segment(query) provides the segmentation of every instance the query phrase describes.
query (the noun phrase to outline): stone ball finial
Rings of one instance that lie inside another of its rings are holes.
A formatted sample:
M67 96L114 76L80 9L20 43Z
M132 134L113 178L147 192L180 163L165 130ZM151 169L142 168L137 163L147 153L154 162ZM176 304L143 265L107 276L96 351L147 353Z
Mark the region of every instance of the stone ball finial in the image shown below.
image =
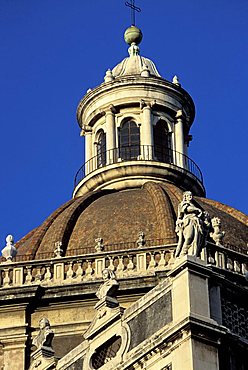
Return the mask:
M141 43L143 36L143 35L140 29L135 26L132 25L131 27L127 28L124 34L124 38L126 43L130 45L133 43L134 43L137 45Z

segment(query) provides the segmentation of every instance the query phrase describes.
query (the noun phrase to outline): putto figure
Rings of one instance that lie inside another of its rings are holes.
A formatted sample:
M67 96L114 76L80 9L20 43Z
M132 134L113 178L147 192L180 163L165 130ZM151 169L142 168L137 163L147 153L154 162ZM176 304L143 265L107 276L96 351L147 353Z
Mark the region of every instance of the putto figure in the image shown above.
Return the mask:
M178 236L178 242L175 254L175 257L188 254L189 248L193 247L192 248L192 254L199 257L202 250L205 246L209 230L210 224L210 218L207 212L202 211L202 210L194 205L192 193L190 191L186 191L183 195L183 201L179 204L178 209L178 217L176 223L176 228L175 230Z
M102 285L101 285L96 293L96 296L101 300L107 298L105 297L110 297L115 298L116 294L117 289L118 291L119 285L116 279L115 273L111 270L107 268L105 268L102 272L103 279L104 281Z
M52 331L51 329L49 320L45 317L44 317L39 321L39 325L40 329L38 335L33 339L33 343L39 350L41 347L45 347L52 348L52 342L54 335L53 329Z

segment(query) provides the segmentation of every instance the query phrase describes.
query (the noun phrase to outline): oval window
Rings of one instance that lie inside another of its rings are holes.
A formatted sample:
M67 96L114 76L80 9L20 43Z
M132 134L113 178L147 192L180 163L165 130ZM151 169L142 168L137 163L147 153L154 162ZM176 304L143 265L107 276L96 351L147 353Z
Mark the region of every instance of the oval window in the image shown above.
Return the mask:
M91 360L92 365L94 369L98 369L105 364L113 359L116 355L120 348L121 344L121 337L115 335L95 350L95 352L92 357Z

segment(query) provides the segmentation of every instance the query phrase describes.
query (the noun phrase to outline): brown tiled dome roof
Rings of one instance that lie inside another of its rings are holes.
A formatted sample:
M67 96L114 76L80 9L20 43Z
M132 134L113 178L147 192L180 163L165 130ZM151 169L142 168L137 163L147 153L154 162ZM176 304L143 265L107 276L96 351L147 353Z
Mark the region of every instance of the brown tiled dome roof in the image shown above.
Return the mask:
M159 238L162 244L172 244L177 242L175 231L175 223L177 215L177 207L182 198L183 191L172 184L161 184L153 182L146 182L142 188L120 191L106 191L92 192L84 196L71 200L63 205L54 212L38 227L29 233L16 244L18 255L27 255L31 258L38 259L53 256L55 242L60 241L66 255L76 255L80 249L80 254L95 252L95 239L101 237L108 250L129 248L132 244L134 247L140 231L145 232L145 239L155 243ZM196 202L213 217L219 217L222 222L222 228L226 233L224 241L237 247L247 249L247 233L248 217L239 211L218 202L205 198L195 197Z

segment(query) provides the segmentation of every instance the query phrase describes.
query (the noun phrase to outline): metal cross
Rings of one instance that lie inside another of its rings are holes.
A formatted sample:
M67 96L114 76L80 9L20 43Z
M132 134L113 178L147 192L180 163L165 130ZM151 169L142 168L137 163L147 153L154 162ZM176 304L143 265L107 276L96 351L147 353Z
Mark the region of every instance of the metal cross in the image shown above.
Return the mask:
M135 6L135 0L130 0L130 2L126 1L125 4L128 8L129 6L131 10L131 24L134 25L135 25L135 12L141 12L141 9L139 7Z

